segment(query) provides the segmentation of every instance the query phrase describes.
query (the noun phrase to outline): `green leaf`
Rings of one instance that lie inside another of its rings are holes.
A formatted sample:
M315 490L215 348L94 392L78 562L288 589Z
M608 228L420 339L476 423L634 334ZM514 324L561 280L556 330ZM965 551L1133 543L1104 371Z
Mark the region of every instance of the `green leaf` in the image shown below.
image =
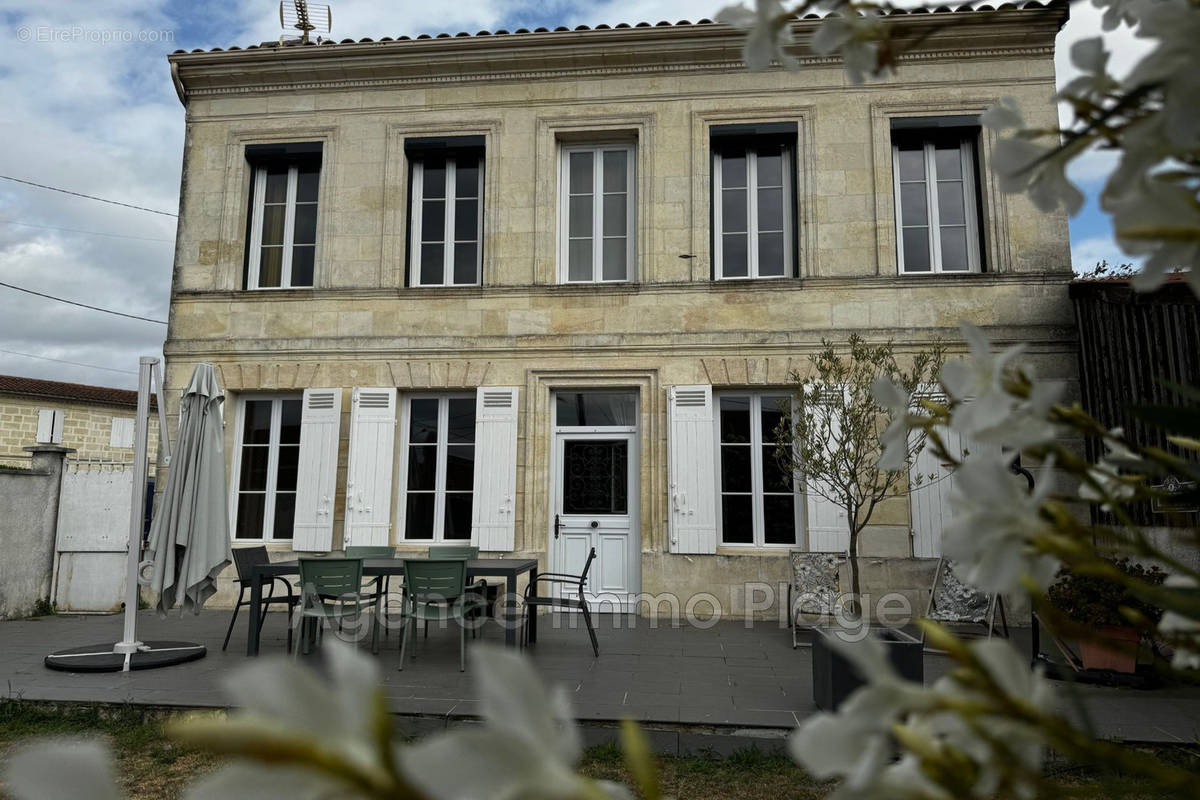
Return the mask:
M634 778L636 786L644 800L660 800L662 795L656 767L647 738L638 725L630 719L622 719L620 741L626 764Z

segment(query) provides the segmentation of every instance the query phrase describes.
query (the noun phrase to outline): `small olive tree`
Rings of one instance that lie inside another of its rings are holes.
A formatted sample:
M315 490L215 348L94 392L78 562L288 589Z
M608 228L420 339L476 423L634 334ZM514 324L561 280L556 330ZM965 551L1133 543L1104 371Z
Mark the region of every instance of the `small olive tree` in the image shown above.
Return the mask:
M904 495L914 487L906 467L925 445L925 432L915 430L907 442L907 456L897 469L879 465L883 454L882 433L893 422L894 411L880 404L873 394L873 385L882 377L901 387L912 397L925 386L936 385L945 359L945 345L939 340L913 353L908 370L900 368L893 339L881 344L870 343L853 333L844 348L822 338L822 349L810 358L811 374L792 373L796 414L780 423L776 458L785 474L802 474L808 491L825 498L846 512L852 598L848 609L856 616L861 614L861 591L858 558L859 538L880 503L889 498Z

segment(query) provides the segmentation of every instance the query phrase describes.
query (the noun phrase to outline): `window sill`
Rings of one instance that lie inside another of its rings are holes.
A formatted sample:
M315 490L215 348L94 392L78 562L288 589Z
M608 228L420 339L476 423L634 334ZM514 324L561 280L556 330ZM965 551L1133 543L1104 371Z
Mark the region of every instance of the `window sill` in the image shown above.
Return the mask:
M785 556L790 552L801 547L797 544L785 545L772 545L759 546L751 545L718 545L716 555L721 556L755 556L778 557Z

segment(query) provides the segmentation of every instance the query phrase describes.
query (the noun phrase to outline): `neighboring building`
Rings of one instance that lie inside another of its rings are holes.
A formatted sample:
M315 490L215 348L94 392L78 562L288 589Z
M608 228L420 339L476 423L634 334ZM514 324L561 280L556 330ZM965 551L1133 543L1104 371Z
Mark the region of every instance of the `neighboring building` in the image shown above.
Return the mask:
M981 112L1002 97L1015 96L1032 127L1055 126L1054 41L1068 7L1033 3L990 10L896 15L923 42L888 80L850 86L838 60L807 53L816 20L796 21L802 71L746 72L740 32L708 22L466 34L174 53L170 69L188 118L167 356L171 408L197 361L212 360L229 395L226 415L234 543L265 543L280 551L328 551L349 542L423 548L433 541L475 541L485 552L536 555L548 569L577 571L591 545L600 553L593 588L621 602L639 593L714 594L727 611L742 612L745 581L785 582L789 549L844 550L844 523L830 504L773 474L770 438L793 369L803 372L822 338L896 339L902 351L956 335L961 318L983 326L998 344L1026 343L1041 376L1076 381L1076 341L1067 287L1071 270L1066 215L1040 212L1023 196L1001 194L988 168L995 136L978 125ZM899 499L880 509L862 544L871 564L938 554L939 506ZM915 592L926 577L880 579Z
M0 375L0 465L29 466L29 454L22 448L37 444L55 444L74 449L71 459L77 461L129 462L133 461L133 437L137 395L135 391L72 383ZM157 421L154 417L149 428L149 455L154 458L158 440Z

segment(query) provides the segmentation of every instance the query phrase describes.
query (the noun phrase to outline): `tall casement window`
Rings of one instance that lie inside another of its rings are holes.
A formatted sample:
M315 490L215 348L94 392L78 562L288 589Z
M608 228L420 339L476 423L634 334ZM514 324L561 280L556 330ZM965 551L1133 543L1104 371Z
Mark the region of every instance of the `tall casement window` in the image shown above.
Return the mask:
M403 458L400 508L403 516L403 535L404 540L447 541L470 540L475 458L476 397L472 395L410 396L404 401L402 442Z
M483 219L482 214L484 175L484 136L479 136L407 139L404 147L410 164L408 270L410 286L444 286L479 285L481 281Z
M981 271L980 221L977 190L978 172L975 150L979 130L975 117L948 117L929 119L894 120L892 126L892 146L899 272L903 274L965 273Z
M322 145L318 142L247 146L246 156L251 168L251 180L244 284L246 289L304 288L313 286L316 257L318 206Z
M772 123L757 125L725 125L712 127L713 274L716 279L792 277L795 273L795 219L794 168L796 129L795 123Z
M722 544L741 546L796 546L800 503L797 498L796 484L791 473L780 468L776 458L777 430L782 420L791 420L791 402L788 395L735 393L717 395L716 431L718 455L719 502L716 507Z
M559 281L567 283L630 282L634 277L636 200L635 195L635 148L632 143L598 145L565 145L561 146L559 222Z
M233 482L237 488L233 495L234 538L240 540L292 540L300 446L302 400L300 395L288 396L249 396L239 400Z

